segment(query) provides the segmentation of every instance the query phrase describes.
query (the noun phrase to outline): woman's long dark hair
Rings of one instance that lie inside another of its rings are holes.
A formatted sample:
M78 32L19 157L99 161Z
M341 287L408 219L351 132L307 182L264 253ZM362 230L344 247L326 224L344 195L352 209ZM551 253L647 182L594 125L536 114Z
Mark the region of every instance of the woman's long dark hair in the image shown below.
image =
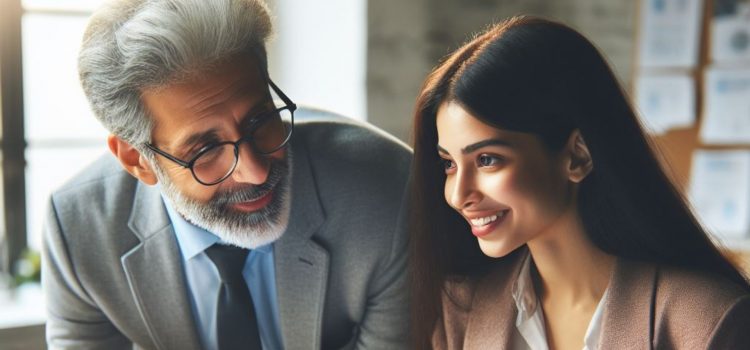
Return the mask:
M446 101L457 102L485 123L504 129L536 134L550 151L561 150L573 130L579 129L593 158L594 170L579 184L578 209L588 238L601 250L618 257L705 271L722 276L750 291L747 279L720 252L694 217L681 195L663 171L633 109L604 58L586 38L567 26L539 18L517 17L493 26L445 58L426 79L416 105L414 127L414 154L412 192L413 208L411 233L412 305L414 344L417 349L429 348L430 336L441 314L440 299L444 282L451 277L472 278L485 271L493 261L482 254L465 221L446 204L443 194L445 177L437 153L436 111Z

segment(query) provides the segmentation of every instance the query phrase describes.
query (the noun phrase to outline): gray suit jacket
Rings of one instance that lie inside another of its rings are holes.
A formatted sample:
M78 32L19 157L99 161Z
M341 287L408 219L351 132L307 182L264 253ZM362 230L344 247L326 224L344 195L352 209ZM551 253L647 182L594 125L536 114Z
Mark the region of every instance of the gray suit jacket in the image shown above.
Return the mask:
M747 349L750 345L750 295L738 286L718 277L699 272L619 259L610 282L603 318L599 348L608 350L689 349ZM438 349L510 349L517 311L512 295L512 288L528 250L522 248L507 257L498 260L490 273L477 280L455 281L447 284L443 299L443 313L433 336L433 348Z
M393 349L406 347L408 333L408 301L406 289L406 232L401 209L411 155L408 147L374 128L331 116L324 112L302 109L295 114L312 120L296 123L291 147L293 152L291 222L283 237L274 243L276 278L282 338L286 349L350 348ZM50 348L102 348L199 349L200 344L188 297L178 245L158 189L141 183L124 171L114 157L107 154L53 194L44 232L43 281L47 296L47 337Z

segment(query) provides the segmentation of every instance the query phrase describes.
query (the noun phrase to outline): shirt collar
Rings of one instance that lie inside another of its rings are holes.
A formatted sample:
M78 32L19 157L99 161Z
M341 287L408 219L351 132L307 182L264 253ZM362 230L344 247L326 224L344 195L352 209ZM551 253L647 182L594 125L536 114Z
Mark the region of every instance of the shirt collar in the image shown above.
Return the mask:
M516 323L517 327L521 323L529 319L535 312L538 306L538 300L534 290L533 283L531 277L531 255L527 254L523 261L522 266L512 288L512 293L518 312L518 317Z
M169 199L162 195L162 199L166 208L169 217L173 226L178 245L182 253L183 260L187 261L195 257L214 244L222 241L218 236L185 220L183 216L174 209ZM265 253L271 252L271 243L252 250Z
M531 277L531 256L529 253L524 259L523 264L515 281L512 287L512 292L516 307L518 311L516 322L516 326L519 331L532 349L548 349L544 326L543 313L536 314L539 305L539 301L536 295ZM600 300L589 324L584 339L584 350L593 350L599 348L599 342L601 335L603 319L604 307L608 294L609 288L606 288Z

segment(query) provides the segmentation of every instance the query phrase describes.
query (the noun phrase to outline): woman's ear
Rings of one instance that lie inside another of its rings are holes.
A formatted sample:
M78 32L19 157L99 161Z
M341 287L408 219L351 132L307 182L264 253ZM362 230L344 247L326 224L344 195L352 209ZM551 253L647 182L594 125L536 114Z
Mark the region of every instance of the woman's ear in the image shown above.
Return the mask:
M578 129L575 129L571 134L566 145L566 154L568 155L567 170L569 180L575 183L580 183L593 169L593 162L588 148L583 137Z
M114 135L109 135L108 140L108 146L110 150L118 159L125 170L144 183L148 185L155 185L158 181L156 175L147 160L141 154L138 150L127 142Z

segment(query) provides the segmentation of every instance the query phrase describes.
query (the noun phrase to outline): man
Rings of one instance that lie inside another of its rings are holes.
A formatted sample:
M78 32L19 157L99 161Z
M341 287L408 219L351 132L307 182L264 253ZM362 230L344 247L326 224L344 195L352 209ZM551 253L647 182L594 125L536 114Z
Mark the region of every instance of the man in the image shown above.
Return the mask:
M53 194L45 229L44 278L48 309L47 338L50 348L263 349L404 348L407 340L406 245L402 202L410 159L408 148L378 130L317 111L300 109L269 79L264 45L271 28L266 6L258 0L121 0L96 11L87 29L78 62L82 85L97 117L111 133L107 143L113 155L103 157Z

